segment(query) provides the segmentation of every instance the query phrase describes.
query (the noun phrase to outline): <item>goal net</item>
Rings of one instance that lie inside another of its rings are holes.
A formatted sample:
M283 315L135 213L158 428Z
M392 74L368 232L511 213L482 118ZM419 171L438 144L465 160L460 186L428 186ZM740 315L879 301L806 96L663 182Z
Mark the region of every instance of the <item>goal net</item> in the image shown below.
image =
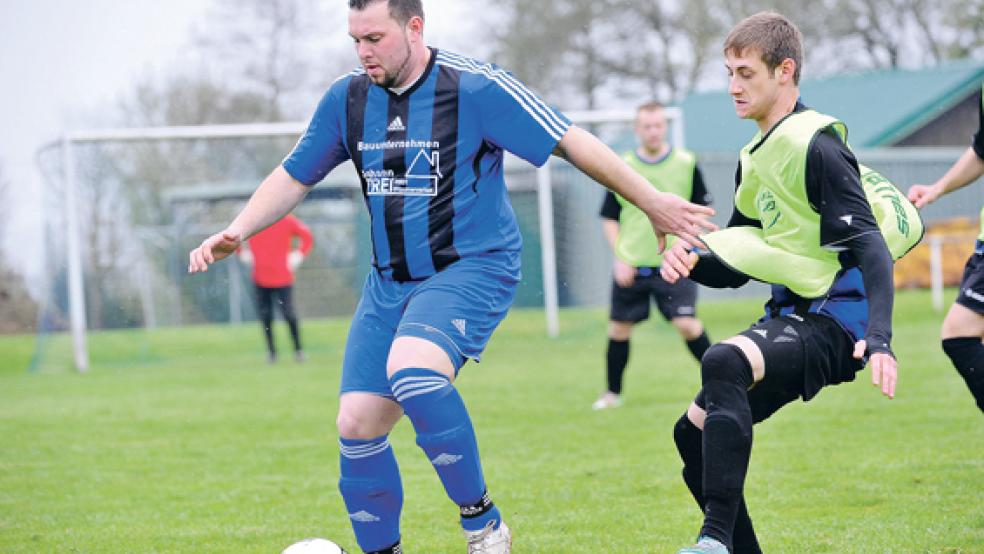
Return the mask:
M233 258L216 265L205 274L187 275L187 253L205 237L223 228L240 210L256 186L291 148L306 125L298 123L265 124L109 130L71 133L39 152L38 159L46 178L45 197L44 282L36 284L42 292L38 345L32 366L37 371L71 368L85 370L89 365L88 334L109 329L129 329L111 353L97 353L96 363L130 364L152 359L147 346L149 334L165 328L198 325L236 325L257 319L249 269ZM597 305L607 301L611 259L596 216L604 190L558 158L539 170L514 157L506 160L506 181L524 240L523 276L515 306L544 309L546 333L558 334L558 306ZM368 219L355 170L342 165L312 191L294 213L311 228L316 245L297 273L294 302L302 319L351 315L371 260ZM575 122L591 130L619 151L633 146L632 111L570 113ZM682 114L672 107L668 111L671 141L683 144Z

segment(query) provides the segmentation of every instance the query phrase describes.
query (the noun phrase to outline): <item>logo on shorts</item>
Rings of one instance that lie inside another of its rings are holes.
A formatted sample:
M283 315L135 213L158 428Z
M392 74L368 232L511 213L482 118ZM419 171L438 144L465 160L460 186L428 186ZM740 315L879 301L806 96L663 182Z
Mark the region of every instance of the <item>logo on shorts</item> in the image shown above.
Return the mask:
M968 288L963 291L964 295L970 298L979 302L984 302L984 295L976 292L969 288Z
M781 335L777 337L776 337L773 342L776 343L786 343L795 342L795 339L791 337L785 335Z
M767 334L768 334L767 330L763 329L753 329L753 332L759 335L764 339L768 339Z
M460 455L456 455L445 453L443 453L429 461L435 466L447 466L452 465L456 463L464 457Z
M853 216L849 214L839 217L839 219L843 221L849 226L852 224Z
M466 320L458 318L451 321L452 324L463 336L466 332Z
M695 312L695 306L682 306L677 309L677 313L683 315L693 315Z

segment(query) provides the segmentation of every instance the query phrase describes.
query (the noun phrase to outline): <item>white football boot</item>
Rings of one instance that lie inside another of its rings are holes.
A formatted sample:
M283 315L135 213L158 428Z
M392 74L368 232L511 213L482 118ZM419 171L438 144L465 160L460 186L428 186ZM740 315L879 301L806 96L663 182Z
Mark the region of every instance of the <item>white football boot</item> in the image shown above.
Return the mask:
M485 527L477 531L464 531L467 540L468 548L468 554L509 554L511 550L511 532L505 523L501 521L498 529L493 529L495 521L490 521Z
M622 401L621 396L610 391L605 391L592 405L592 410L602 410L621 406Z

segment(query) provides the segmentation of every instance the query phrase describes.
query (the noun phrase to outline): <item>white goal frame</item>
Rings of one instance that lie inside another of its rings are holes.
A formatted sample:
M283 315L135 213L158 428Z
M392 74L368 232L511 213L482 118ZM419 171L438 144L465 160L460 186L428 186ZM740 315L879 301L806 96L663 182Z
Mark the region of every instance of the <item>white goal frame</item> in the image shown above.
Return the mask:
M81 256L74 146L88 143L150 141L178 139L208 139L254 137L300 136L306 130L307 122L269 123L132 128L78 131L65 133L60 140L63 178L65 187L65 210L70 323L72 338L74 364L77 371L85 372L90 368L86 336L87 330L83 272ZM546 332L552 338L560 336L559 305L552 193L551 160L537 170L537 196L542 262ZM602 110L565 113L574 124L583 125L632 122L635 116L635 110ZM685 145L683 111L677 107L666 107L665 112L670 123L671 141L676 147Z

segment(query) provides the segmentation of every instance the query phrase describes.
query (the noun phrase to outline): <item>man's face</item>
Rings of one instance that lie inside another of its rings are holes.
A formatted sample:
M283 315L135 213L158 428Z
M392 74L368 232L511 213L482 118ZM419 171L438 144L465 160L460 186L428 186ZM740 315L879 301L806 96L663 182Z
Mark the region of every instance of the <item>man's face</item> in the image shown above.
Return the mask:
M763 60L761 51L753 48L746 48L744 52L738 53L732 51L726 52L726 66L730 77L729 86L729 93L732 97L738 117L757 121L766 117L777 100L780 93L780 80L776 78L776 74L781 71L781 66L770 71Z
M384 0L371 4L362 11L351 9L349 15L349 33L355 43L356 52L363 67L372 81L378 85L389 88L401 86L409 76L411 55L411 24L416 18L412 18L405 27L390 16L388 2Z
M664 110L660 109L646 109L637 112L635 123L635 132L641 146L647 151L655 153L659 151L663 146L665 139L667 127L667 123Z

